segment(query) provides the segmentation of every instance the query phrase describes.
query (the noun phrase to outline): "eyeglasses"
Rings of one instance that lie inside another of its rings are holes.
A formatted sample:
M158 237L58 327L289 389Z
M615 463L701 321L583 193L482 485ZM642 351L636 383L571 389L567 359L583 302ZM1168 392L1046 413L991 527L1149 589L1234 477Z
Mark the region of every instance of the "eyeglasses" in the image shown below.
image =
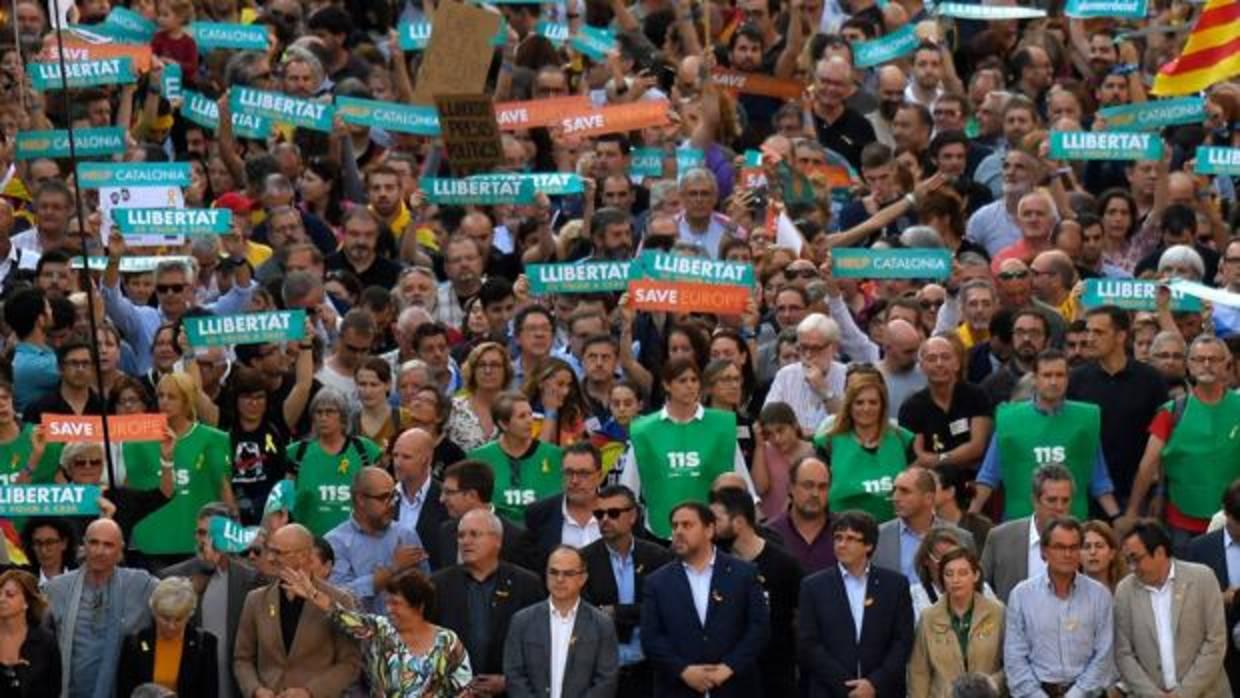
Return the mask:
M1190 357L1189 360L1191 363L1204 364L1222 364L1226 363L1227 359L1225 356L1211 355L1206 355L1204 356L1198 356Z
M924 310L938 309L945 304L945 300L923 299L919 301L920 307Z
M96 458L94 459L75 459L73 462L73 466L79 468L90 467L95 468L99 468L103 466L103 458Z
M628 507L618 508L596 509L592 512L594 517L600 521L606 518L617 519L622 515L632 510L634 508L630 506Z
M1026 279L1029 275L1029 271L1013 271L1001 272L998 274L998 278L1005 281Z
M547 573L548 577L568 579L574 578L584 573L583 569L564 570L553 568L548 568Z
M63 364L65 368L80 370L87 370L91 368L92 364L91 360L65 360Z
M174 283L172 284L156 284L156 290L157 294L162 294L173 293L178 294L183 292L186 288L186 284L180 283Z

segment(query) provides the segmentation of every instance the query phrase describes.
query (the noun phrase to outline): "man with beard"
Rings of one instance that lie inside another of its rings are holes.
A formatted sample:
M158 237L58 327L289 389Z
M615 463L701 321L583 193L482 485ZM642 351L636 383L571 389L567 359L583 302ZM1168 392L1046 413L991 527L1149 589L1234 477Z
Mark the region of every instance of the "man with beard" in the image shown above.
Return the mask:
M1101 220L1093 214L1085 213L1077 216L1076 221L1080 229L1081 241L1078 254L1073 256L1078 274L1082 279L1101 278L1131 278L1131 274L1123 269L1103 260L1104 233Z
M892 125L892 132L897 149L907 150L920 162L924 162L924 156L932 134L933 120L929 108L921 104L905 102L898 110Z
M894 64L888 64L878 68L877 79L878 108L866 114L866 119L871 123L878 142L894 149L895 143L892 133L892 123L900 106L904 101L904 90L908 81L902 69Z
M734 33L729 44L728 63L732 69L746 73L770 73L775 67L773 62L767 62L764 58L768 46L763 31L754 23L744 23ZM767 96L741 93L738 98L738 103L744 110L748 120L744 138L748 143L758 144L771 133L772 118L784 103L782 99ZM766 0L758 0L764 4Z
M1033 370L1033 363L1038 354L1046 348L1049 340L1050 326L1045 314L1037 308L1027 307L1019 310L1014 314L1012 334L1013 348L1011 358L982 382L981 386L993 404L998 405L1009 400L1015 388L1022 378Z
M1031 100L1017 93L1007 100L1002 113L1003 140L996 147L995 151L978 165L973 177L976 181L990 189L993 195L997 197L1007 193L1006 176L1008 165L1005 154L1021 147L1026 136L1042 126L1036 106ZM997 250L989 250L993 255ZM1033 154L1036 159L1038 153Z
M343 224L344 232L342 248L326 258L326 269L346 271L356 275L365 287L374 286L389 289L396 285L401 269L397 262L378 254L381 223L368 208L356 207L345 213Z
M904 91L904 97L906 102L929 108L942 92L943 82L943 65L942 54L937 46L929 43L921 43L914 52L913 73L912 78Z
M632 259L634 245L632 225L632 216L621 209L608 206L597 211L592 218L590 233L593 252L587 261L622 261Z
M952 187L964 201L964 213L970 216L992 201L993 197L989 189L975 182L970 176L969 167L972 152L988 153L989 151L970 142L962 130L941 130L936 133L930 142L927 151L930 163L939 171L949 178ZM936 103L936 110L940 108Z
M1022 234L1016 216L1020 201L1042 179L1044 167L1036 154L1013 148L1005 151L1000 156L1002 164L1002 191L995 201L981 208L969 218L966 227L966 237L986 248L987 253L993 257L1006 247L1018 241Z
M483 268L483 257L480 249L475 240L463 234L459 233L449 239L445 249L445 258L444 269L448 280L440 284L435 312L435 320L449 327L459 328L465 325L465 314L463 308L480 291Z
M501 276L510 280L516 279L522 272L522 266L518 256L511 253L505 253L495 246L495 227L491 216L481 211L474 211L464 216L459 223L458 232L474 240L483 255L485 276Z
M974 99L979 134L972 140L978 145L989 148L999 148L1003 140L1003 111L1011 95L1001 89L1001 78L997 77L988 80L983 76L994 75L989 71L982 71L974 75L970 94L975 96L974 87L994 82L995 87L984 92L980 100Z

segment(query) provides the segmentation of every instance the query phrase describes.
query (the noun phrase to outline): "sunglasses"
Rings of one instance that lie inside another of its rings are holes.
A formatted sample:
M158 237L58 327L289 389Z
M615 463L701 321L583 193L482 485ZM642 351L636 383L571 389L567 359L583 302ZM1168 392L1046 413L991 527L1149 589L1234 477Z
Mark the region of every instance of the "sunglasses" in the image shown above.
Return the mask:
M1005 281L1025 279L1029 276L1029 271L1008 271L998 273L998 278Z
M73 461L74 467L82 468L83 467L103 467L103 459L99 458L100 459L77 459Z
M617 519L622 515L633 509L633 507L618 508L598 509L592 511L594 517L600 521L606 518Z
M185 289L187 285L180 283L176 283L172 284L156 284L156 291L158 294L173 293L182 293Z

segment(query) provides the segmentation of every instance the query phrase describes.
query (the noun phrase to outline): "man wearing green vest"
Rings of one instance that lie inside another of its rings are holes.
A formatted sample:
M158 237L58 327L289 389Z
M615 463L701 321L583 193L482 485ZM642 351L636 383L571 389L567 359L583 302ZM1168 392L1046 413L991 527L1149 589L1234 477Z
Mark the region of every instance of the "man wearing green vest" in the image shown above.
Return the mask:
M1068 360L1057 348L1040 352L1034 362L1034 397L1031 401L1001 404L997 412L995 429L977 477L977 492L970 510L980 511L999 484L1004 486L1004 516L1008 520L1028 516L1032 513L1032 504L1026 495L1032 485L1034 472L1042 465L1061 464L1071 473L1076 483L1071 508L1071 515L1083 520L1089 518L1086 492L1097 500L1108 517L1115 518L1120 512L1101 446L1101 418L1099 408L1093 404L1064 400L1068 382Z
M630 433L630 447L622 462L620 482L639 495L646 507L645 522L652 533L664 540L671 538L670 515L674 506L686 501L707 502L712 482L722 473L733 471L742 477L751 493L755 490L737 441L735 413L705 408L700 403L700 374L697 365L688 358L675 358L665 363L660 375L667 398L663 409L634 421Z
M489 464L495 476L494 505L496 513L513 522L524 521L525 506L560 491L562 480L562 451L558 446L532 438L533 412L529 399L519 392L505 392L496 397L491 409L493 419L500 431L499 438L470 452L467 457Z
M1194 388L1188 396L1163 404L1149 426L1149 436L1134 484L1125 519L1138 516L1150 487L1162 471L1168 501L1164 511L1176 550L1183 549L1191 537L1204 533L1229 484L1240 477L1240 394L1227 388L1233 358L1225 343L1216 337L1202 335L1195 339L1189 349L1188 364Z

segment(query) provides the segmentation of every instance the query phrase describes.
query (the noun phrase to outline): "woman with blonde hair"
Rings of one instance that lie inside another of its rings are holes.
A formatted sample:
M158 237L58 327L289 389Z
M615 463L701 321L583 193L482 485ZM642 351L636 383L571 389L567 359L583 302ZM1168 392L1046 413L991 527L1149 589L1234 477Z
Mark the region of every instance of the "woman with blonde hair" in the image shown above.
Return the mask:
M198 598L193 585L188 578L174 576L161 580L152 592L149 601L153 622L148 628L126 638L121 651L117 673L117 695L129 697L137 686L150 682L174 691L179 698L216 698L220 695L218 663L218 638L196 626L191 625L191 618L196 610Z
M1082 562L1082 571L1091 578L1101 583L1113 592L1120 580L1126 576L1128 571L1124 555L1121 554L1119 537L1109 524L1098 520L1091 520L1083 523Z
M452 410L447 426L448 438L467 453L497 437L498 433L491 415L491 405L497 395L505 390L512 381L514 370L505 347L497 342L483 342L471 350L462 368L463 389L459 395L453 399Z
M61 657L58 644L52 633L42 627L47 601L38 588L38 580L25 570L11 569L0 574L0 683L4 688L0 693L11 698L39 698L52 694L47 687L61 685Z

